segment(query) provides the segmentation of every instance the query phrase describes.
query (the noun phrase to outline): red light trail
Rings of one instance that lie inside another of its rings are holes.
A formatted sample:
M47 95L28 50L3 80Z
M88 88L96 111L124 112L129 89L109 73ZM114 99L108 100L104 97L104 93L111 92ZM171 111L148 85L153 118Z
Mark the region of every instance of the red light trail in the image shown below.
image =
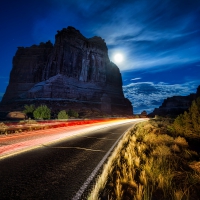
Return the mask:
M75 121L63 122L55 124L55 121L52 128L41 130L31 131L12 134L5 135L1 135L0 138L0 159L25 151L35 148L41 147L44 144L55 142L59 140L65 139L69 137L75 136L79 134L83 134L90 131L107 126L118 123L125 123L131 120L132 119L119 119L115 120L111 119L104 120L100 119L101 120L91 120ZM46 122L50 124L52 123L48 122Z

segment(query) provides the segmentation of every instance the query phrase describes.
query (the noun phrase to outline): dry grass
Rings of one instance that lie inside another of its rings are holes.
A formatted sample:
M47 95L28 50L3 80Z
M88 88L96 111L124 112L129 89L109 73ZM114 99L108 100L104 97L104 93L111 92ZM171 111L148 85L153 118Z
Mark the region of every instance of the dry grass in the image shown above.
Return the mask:
M179 136L177 137L170 134L168 128L169 124L166 119L162 124L160 120L152 120L138 124L131 131L127 132L123 139L119 144L105 166L102 174L96 184L88 199L91 200L109 200L113 199L126 200L151 200L161 199L165 200L198 199L200 198L198 192L200 189L200 165L198 161L199 157L198 153L190 149L188 143L185 138Z

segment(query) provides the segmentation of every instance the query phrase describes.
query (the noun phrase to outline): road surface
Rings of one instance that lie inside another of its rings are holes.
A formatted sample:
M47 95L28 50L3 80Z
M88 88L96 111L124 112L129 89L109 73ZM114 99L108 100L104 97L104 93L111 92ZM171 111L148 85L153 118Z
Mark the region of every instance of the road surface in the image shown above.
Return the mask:
M86 195L89 187L91 187L91 183L90 180L94 178L97 172L118 141L122 136L124 132L135 124L137 120L126 120L113 124L93 125L80 127L72 129L66 134L66 129L65 134L58 128L55 135L56 129L51 130L55 134L49 133L40 137L36 133L31 140L30 134L22 136L18 135L9 140L7 139L0 138L0 192L0 199L27 199L62 199L70 200L73 199L86 199ZM50 130L45 130L46 132L50 132ZM13 150L11 148L13 144Z

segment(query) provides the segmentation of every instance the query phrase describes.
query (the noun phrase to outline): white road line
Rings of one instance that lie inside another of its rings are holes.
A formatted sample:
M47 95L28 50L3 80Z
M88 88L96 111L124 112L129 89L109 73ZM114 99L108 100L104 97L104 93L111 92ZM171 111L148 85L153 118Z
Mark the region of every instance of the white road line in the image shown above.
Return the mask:
M99 163L97 166L90 175L84 183L76 194L72 199L73 200L79 200L80 196L81 197L85 190L93 179L99 170L106 160L108 156L109 156L111 152L115 147L119 141L129 129L133 127L135 124L132 126L123 133L113 145L106 154L103 158Z

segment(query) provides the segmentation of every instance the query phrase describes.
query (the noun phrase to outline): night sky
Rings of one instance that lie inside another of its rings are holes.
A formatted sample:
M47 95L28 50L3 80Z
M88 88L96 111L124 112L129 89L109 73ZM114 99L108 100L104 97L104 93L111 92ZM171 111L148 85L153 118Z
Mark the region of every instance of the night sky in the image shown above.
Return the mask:
M86 37L100 36L104 39L108 47L110 60L114 62L114 56L117 52L123 55L123 61L117 64L122 73L124 93L133 103L134 113L139 113L144 110L151 112L155 107L159 107L165 98L176 95L186 95L196 92L197 85L200 85L200 0L111 0L103 1L87 0L9 0L4 1L2 0L0 6L0 43L1 47L0 56L0 99L2 98L9 80L9 75L12 68L12 59L19 45L26 47L50 40L53 44L56 31L69 26L73 26L77 29Z

